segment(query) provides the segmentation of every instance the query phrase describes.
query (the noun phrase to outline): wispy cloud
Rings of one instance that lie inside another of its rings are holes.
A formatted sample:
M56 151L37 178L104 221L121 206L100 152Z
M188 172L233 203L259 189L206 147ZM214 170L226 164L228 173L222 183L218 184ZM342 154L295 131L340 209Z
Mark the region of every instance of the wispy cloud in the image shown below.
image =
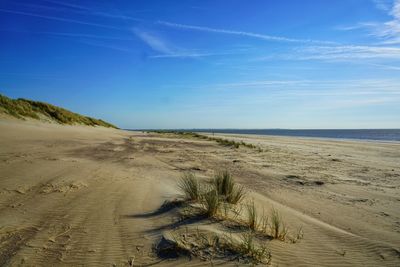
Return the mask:
M374 0L376 7L380 9L385 11L391 18L390 20L382 22L375 22L377 21L369 22L360 22L355 25L338 27L337 29L342 30L357 30L362 29L368 31L370 35L380 39L382 44L387 44L385 45L394 44L400 44L400 0L387 1L383 0Z
M98 34L81 33L71 32L72 33L66 32L53 32L33 31L32 31L10 30L6 29L0 29L0 31L4 32L23 33L27 33L35 35L43 35L56 36L63 37L76 38L97 39L108 40L113 41L130 41L134 40L133 37L127 37L113 36Z
M369 46L368 46L345 45L347 46L311 46L297 49L298 54L295 57L302 60L316 59L323 60L342 60L365 59L400 59L400 48L396 47Z
M201 53L193 52L189 52L187 53L173 53L167 54L153 55L148 57L151 58L195 58L208 57L217 56L228 55L228 53Z
M359 63L361 59L365 61L368 60L400 60L400 47L376 46L349 45L335 46L303 46L294 48L289 51L284 53L262 56L255 59L257 61L284 60L321 60L329 62L333 62L342 61Z
M13 10L4 9L0 9L0 12L20 15L27 16L36 17L44 19L58 21L62 22L78 24L97 27L116 30L123 30L122 28L110 25L96 23L85 21L78 20L67 18L52 16L28 12Z
M63 1L51 0L41 0L48 3L59 5L62 6L69 8L83 10L89 10L91 9L85 6L80 5L67 2Z
M197 88L198 89L211 88L218 90L258 90L270 92L274 92L279 94L295 96L310 96L349 95L396 95L400 96L400 80L392 79L357 79L335 80L307 80L267 80L247 81L227 83L208 84Z
M400 71L400 66L395 66L383 64L368 63L368 65L369 65L385 69L392 70Z
M91 46L99 47L113 50L121 52L131 52L131 50L127 48L123 47L117 45L99 41L93 40L88 40L82 39L84 40L77 40L77 42Z
M385 11L389 11L391 7L392 3L392 0L372 0L372 1L378 9Z
M166 42L159 37L155 35L145 31L137 29L133 29L133 31L136 35L138 37L151 48L155 51L163 54L166 55L174 54L175 52Z
M269 41L287 42L296 43L329 44L335 44L335 42L315 40L309 39L298 39L285 37L262 34L250 32L230 30L199 26L190 25L174 23L165 21L158 21L157 24L178 29L184 29L189 30L206 32L224 34L241 36L260 39L262 40Z
M68 8L68 12L72 12L72 13L89 15L102 17L109 18L128 20L138 21L142 21L142 19L137 18L130 16L113 12L109 12L101 11L94 7L85 6L71 3L53 0L42 0L44 1L53 4L53 8L57 8L59 6L66 8Z
M277 105L277 103L285 103L292 107L297 107L297 110L337 110L343 108L347 109L388 105L396 105L400 103L400 80L392 79L355 79L333 80L317 80L261 80L211 84L205 84L200 87L192 87L201 97L207 89L208 96L212 94L211 101L206 101L202 100L197 103L199 106L195 109L205 109L209 110L216 109L223 111L231 110L236 112L238 106L247 107L264 109L266 105ZM191 87L181 85L186 89Z
M159 54L154 55L150 55L149 58L183 58L181 59L188 58L198 58L214 56L222 55L226 55L230 52L220 53L215 53L201 52L192 50L188 50L180 48L168 42L159 36L153 33L149 33L149 32L137 29L134 29L133 31L137 37L141 39L145 43L153 50Z

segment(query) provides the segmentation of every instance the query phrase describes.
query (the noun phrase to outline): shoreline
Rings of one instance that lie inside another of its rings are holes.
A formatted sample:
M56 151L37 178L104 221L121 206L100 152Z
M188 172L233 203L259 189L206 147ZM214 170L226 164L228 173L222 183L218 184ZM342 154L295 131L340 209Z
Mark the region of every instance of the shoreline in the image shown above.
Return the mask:
M355 142L375 143L379 143L386 144L384 143L393 144L400 144L400 140L387 140L377 139L355 138L350 138L328 137L323 137L305 136L283 135L262 134L242 133L223 133L219 132L189 131L191 130L183 131L181 132L191 132L199 134L203 134L212 136L213 135L218 136L247 137L252 138L256 137L261 138L291 138L320 141L337 141L350 142L354 141ZM129 132L152 132L158 130L140 130L124 129L120 129ZM165 130L168 131L182 131L180 130Z
M226 133L214 133L214 134L218 136L229 136L236 137L245 136L250 138L254 137L263 138L269 138L267 137L276 138L286 138L291 139L291 138L303 140L318 141L329 141L350 142L358 142L362 143L363 142L367 143L398 144L400 145L400 140L388 140L366 139L347 138L325 137L319 137L299 136L277 135L272 135L250 134L246 134ZM196 132L194 133L212 135L213 133L209 132Z

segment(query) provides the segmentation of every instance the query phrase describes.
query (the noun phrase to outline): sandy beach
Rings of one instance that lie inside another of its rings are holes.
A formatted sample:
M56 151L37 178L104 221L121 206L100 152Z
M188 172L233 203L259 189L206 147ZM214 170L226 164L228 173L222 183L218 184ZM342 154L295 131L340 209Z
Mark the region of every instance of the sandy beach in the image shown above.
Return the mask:
M203 266L220 265L235 266L241 263L220 259L210 262L195 258L163 259L156 255L154 247L165 232L174 231L175 211L156 212L165 201L181 197L177 183L182 174L189 171L204 180L211 178L216 170L229 169L237 181L248 190L247 199L253 199L258 209L268 210L273 207L279 210L292 233L301 227L304 233L303 238L295 243L272 240L264 241L272 255L271 266L400 266L400 143L370 142L245 135L217 135L231 140L244 141L260 147L262 151L245 148L235 149L219 145L215 142L152 133L134 132L99 127L69 126L1 119L0 124L0 266L139 266L155 264L161 266ZM193 223L179 226L217 232L226 230L220 222L200 220Z

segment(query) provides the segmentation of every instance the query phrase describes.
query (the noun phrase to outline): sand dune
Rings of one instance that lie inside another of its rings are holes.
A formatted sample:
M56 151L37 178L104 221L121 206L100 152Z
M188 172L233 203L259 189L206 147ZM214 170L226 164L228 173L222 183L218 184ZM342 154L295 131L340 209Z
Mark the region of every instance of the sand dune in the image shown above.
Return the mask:
M204 180L212 176L215 170L229 168L237 181L250 191L246 199L254 199L257 208L268 210L273 207L279 210L292 231L302 226L305 235L298 243L275 240L265 242L272 255L271 266L400 266L400 143L385 143L236 135L224 135L224 138L252 143L262 148L263 152L245 148L234 149L221 146L214 142L163 135L109 129L2 120L0 126L0 265L13 266L137 266L153 264L164 266L209 266L211 262L195 258L164 259L157 256L154 247L164 234L175 230L176 213L174 209L164 211L158 210L164 201L181 197L176 183L183 172L191 171ZM180 227L212 232L226 232L224 225L217 221L200 220ZM219 258L212 263L232 266L240 263Z

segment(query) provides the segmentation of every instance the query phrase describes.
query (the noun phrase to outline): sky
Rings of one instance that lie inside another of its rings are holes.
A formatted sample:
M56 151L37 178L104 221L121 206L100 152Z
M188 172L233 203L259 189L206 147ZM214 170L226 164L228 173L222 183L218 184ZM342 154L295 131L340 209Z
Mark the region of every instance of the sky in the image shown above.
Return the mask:
M210 128L288 128L292 129L375 128L400 128L400 0L184 0L157 1L153 0L76 1L72 0L0 0L0 93L13 98L19 97L48 102L90 116L104 119L123 128L135 129Z

